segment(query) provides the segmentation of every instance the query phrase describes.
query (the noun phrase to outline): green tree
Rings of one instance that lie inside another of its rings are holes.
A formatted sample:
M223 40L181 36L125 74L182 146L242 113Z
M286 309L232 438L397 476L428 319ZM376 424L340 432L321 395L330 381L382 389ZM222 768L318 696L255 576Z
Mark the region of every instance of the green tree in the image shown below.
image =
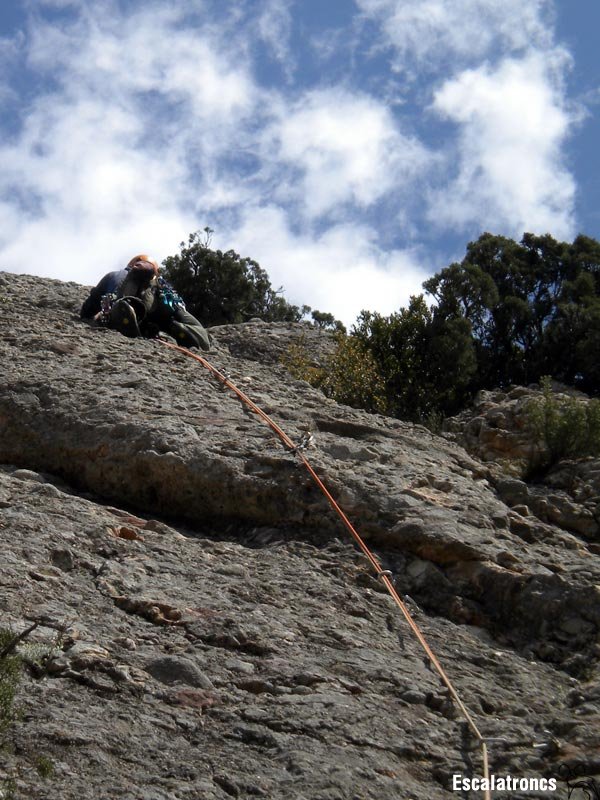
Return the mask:
M315 387L321 389L326 396L345 404L372 412L387 413L385 385L372 355L366 347L355 337L337 331L335 351L321 363L316 363L309 353L303 337L289 347L281 362L294 377L306 381Z
M467 245L465 258L445 268L422 284L435 303L431 307L422 295L411 297L408 306L386 317L377 312L362 311L348 336L339 340L335 364L329 364L329 379L319 366L305 364L299 356L298 367L316 385L340 401L418 421L459 412L478 389L533 382L548 374L593 394L600 393L600 269L600 242L580 235L571 244L525 232L521 242L487 233ZM297 320L311 311L309 307L290 306L271 285L267 275L256 262L233 253L210 250L210 228L192 235L180 254L165 261L165 274L189 303L190 310L207 324L242 321L255 315L268 320ZM341 332L344 326L330 314L314 310L311 316L316 327Z
M426 358L425 373L430 393L433 399L432 406L428 412L428 416L436 415L449 416L457 413L465 407L472 397L477 367L476 348L471 326L465 318L459 317L446 318L435 310L429 329L428 346Z
M446 268L424 283L424 288L436 299L439 313L447 320L463 318L471 324L477 359L477 374L473 387L490 387L537 381L548 372L568 383L578 382L589 391L600 391L599 373L589 345L600 338L600 243L581 235L571 244L557 241L548 235L542 236L526 233L520 242L487 233L468 245L465 259Z
M311 317L315 326L324 330L329 330L340 333L346 333L346 328L340 320L335 319L334 315L330 313L315 310L311 312Z
M588 287L592 281L590 276L586 274L580 276L568 290L559 305L555 317L546 329L544 336L544 367L546 372L563 383L576 386L586 392L596 395L600 390L600 361L597 356L600 351L600 297L588 293L580 294L579 289L587 283Z
M265 321L298 321L311 310L308 306L299 307L288 303L281 295L282 289L274 290L266 272L257 262L249 258L243 258L232 250L225 252L210 249L212 230L206 227L203 231L190 234L187 244L182 242L179 255L168 257L163 263L165 277L185 300L188 310L206 326L242 322L258 316Z
M422 422L434 415L456 413L469 398L471 381L476 368L476 361L470 324L464 317L444 315L428 307L422 295L411 297L408 308L403 308L387 317L367 311L362 312L352 333L371 354L384 381L388 408L393 415Z
M365 346L372 355L385 382L386 395L391 413L400 417L417 419L429 412L430 400L422 373L422 366L425 362L427 335L427 328L431 320L430 312L425 303L422 295L410 298L408 309L403 308L387 317L375 312L362 311L352 331L353 335Z

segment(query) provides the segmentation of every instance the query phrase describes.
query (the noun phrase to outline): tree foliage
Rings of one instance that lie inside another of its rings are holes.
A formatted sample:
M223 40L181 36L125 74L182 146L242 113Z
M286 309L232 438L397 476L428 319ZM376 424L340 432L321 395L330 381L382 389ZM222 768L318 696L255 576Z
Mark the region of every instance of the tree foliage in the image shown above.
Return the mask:
M225 252L210 249L212 232L209 227L202 231L190 234L187 244L182 242L179 255L168 257L163 263L165 277L185 299L188 310L206 326L243 322L255 317L268 321L298 321L311 310L308 306L299 307L288 303L281 295L282 289L274 290L267 274L256 261L238 254L232 250Z
M3 652L14 641L15 635L9 630L0 628L0 649L3 653L0 657L0 747L4 742L4 735L14 721L15 716L14 701L21 674L22 663L20 657L10 652Z
M474 350L469 324L460 317L446 319L427 306L423 295L411 297L408 309L402 308L388 317L376 313L362 312L351 332L373 356L384 382L388 408L393 415L422 422L434 415L454 413L463 406L469 394L471 381L476 367Z
M593 353L593 344L600 345L600 243L580 234L572 244L557 241L548 235L542 236L526 233L520 242L487 233L468 245L465 259L459 264L452 264L424 283L424 289L437 300L438 313L447 319L463 318L470 324L477 357L476 388L539 381L542 375L551 374L558 380L592 392L600 391L600 371Z
M384 381L379 372L373 356L356 337L349 337L338 330L335 352L322 363L315 363L308 354L305 341L301 338L289 348L282 360L283 365L297 378L306 381L315 387L321 389L326 396L353 407L362 408L375 413L388 413Z
M324 330L328 330L339 333L346 333L346 328L340 320L335 319L334 315L330 313L316 310L311 312L311 317L316 327Z
M572 243L560 242L548 235L525 234L520 242L488 232L467 246L464 259L446 267L422 284L426 294L412 297L407 307L386 316L370 311L361 312L349 336L345 336L343 325L330 314L318 311L312 312L313 325L339 333L337 353L325 368L304 363L297 353L296 372L342 402L421 422L459 412L479 389L537 382L545 375L594 395L600 393L600 242L580 234ZM192 313L208 325L243 321L256 316L268 321L283 320L296 321L310 312L310 308L290 305L272 287L265 271L254 261L232 252L210 250L210 228L203 233L192 234L179 255L165 260L165 275L185 298Z
M600 399L586 400L561 394L557 395L553 390L550 378L546 375L541 381L542 393L540 397L529 402L526 415L527 425L537 441L541 442L544 448L542 462L538 467L547 468L565 457L600 456Z
M441 270L422 285L432 301L429 305L423 295L411 298L408 306L388 316L363 310L351 332L361 343L364 351L371 354L384 383L387 409L396 416L419 421L459 412L479 389L538 382L544 374L593 394L600 393L600 250L600 242L580 234L572 244L557 241L548 235L542 236L526 233L520 242L487 233L468 245L464 259Z

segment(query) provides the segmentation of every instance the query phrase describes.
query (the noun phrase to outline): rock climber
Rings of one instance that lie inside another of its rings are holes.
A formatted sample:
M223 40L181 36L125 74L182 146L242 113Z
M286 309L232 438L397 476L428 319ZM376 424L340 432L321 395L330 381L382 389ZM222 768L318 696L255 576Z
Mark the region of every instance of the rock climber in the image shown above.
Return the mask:
M166 280L160 276L158 263L146 254L138 254L132 258L124 269L110 272L91 290L80 311L81 318L91 320L96 324L106 326L130 337L142 336L152 338L162 331L173 337L180 344L186 347L198 347L204 350L210 349L210 339L208 333L198 320L186 310L184 302Z

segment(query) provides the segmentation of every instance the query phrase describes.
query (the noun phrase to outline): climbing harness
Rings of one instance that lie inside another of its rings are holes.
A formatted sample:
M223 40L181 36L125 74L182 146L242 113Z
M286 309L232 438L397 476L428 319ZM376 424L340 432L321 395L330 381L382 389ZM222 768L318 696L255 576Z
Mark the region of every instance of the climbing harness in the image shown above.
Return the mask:
M226 388L230 389L244 405L262 419L281 440L286 450L298 456L304 466L331 506L335 511L361 551L366 557L374 571L376 578L382 582L408 624L464 718L481 748L484 785L489 786L489 764L487 746L487 741L496 741L483 736L470 713L409 611L407 606L400 597L392 581L393 576L391 571L383 569L378 559L369 548L315 471L305 455L305 451L313 441L310 433L305 433L297 445L271 417L258 406L224 374L202 356L185 348L158 337L158 340L162 345L187 355L200 363ZM484 800L491 800L491 789L483 789Z

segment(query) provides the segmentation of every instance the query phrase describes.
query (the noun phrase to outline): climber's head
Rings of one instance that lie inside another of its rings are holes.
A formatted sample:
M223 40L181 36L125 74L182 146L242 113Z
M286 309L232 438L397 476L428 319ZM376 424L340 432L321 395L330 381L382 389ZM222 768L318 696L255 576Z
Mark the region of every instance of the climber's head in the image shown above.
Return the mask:
M147 270L151 271L157 276L159 272L159 267L157 262L149 256L145 254L138 254L131 259L127 265L127 269L132 270Z

